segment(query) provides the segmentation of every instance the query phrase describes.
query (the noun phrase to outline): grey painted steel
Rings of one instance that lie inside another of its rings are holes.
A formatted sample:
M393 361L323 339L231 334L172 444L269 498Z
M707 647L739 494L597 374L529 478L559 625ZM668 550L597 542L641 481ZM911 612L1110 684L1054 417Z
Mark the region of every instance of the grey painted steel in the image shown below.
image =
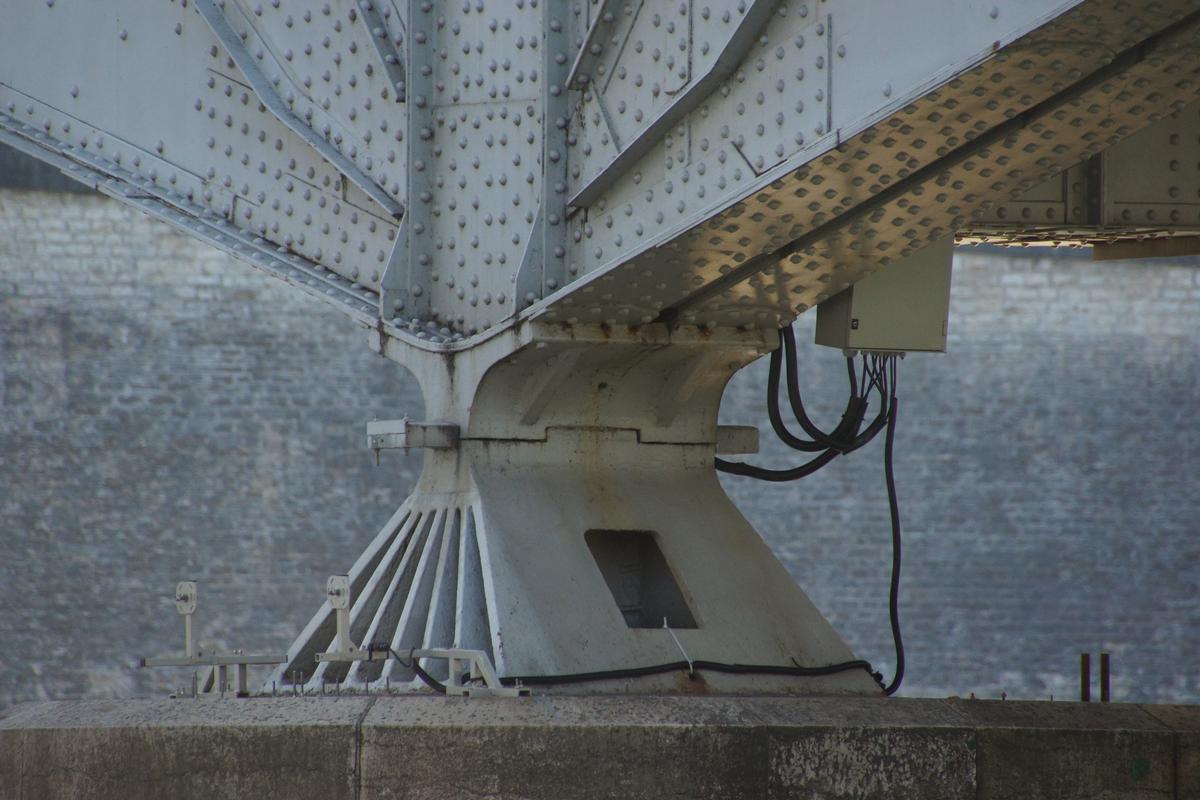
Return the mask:
M618 153L570 198L572 206L588 206L594 203L640 159L656 147L672 128L697 108L743 61L764 25L776 11L778 0L750 0L718 55L703 75L691 79L687 87L629 140L620 144ZM573 68L576 89L587 90L592 83L589 75L591 50L586 46ZM593 43L600 35L595 32L597 27L608 27L598 14L595 26L589 31L588 40Z
M382 449L436 448L452 449L458 446L460 433L457 425L423 423L413 422L405 418L400 420L371 421L367 423L367 446L377 452Z
M1114 252L1135 258L1140 251L1148 256L1193 255L1196 246L1185 241L1200 234L1200 172L1192 162L1200 132L1200 105L1192 104L1188 108L1145 128L1053 178L1005 202L996 202L976 211L964 225L959 237L967 241L1012 244L1062 243L1067 244L1100 244L1097 253L1109 242Z
M542 151L540 155L543 173L539 211L515 280L514 292L518 308L525 307L567 283L567 250L568 133L570 113L570 97L566 90L568 61L565 55L569 45L571 22L565 8L548 8L543 23L543 49L542 72L551 87L545 94L542 116Z
M616 0L599 0L590 10L591 20L579 46L579 50L568 73L565 84L569 89L580 90L587 88L598 63L598 58L605 50L604 41L613 35L617 22ZM626 13L636 14L644 4L644 0L640 0L635 6L627 7Z
M275 665L287 660L285 655L263 654L218 653L188 657L173 656L153 657L146 657L139 660L139 665L145 667L164 667L232 665L244 664L265 665L263 664Z
M251 55L244 48L241 37L235 32L214 0L192 0L194 5L250 83L263 105L290 129L396 218L403 216L403 206L397 202L372 180L360 172L357 166L319 136L303 121L293 114L276 92L271 83L259 69Z
M393 39L392 27L399 28L399 25L389 26L389 21L393 19L394 8L386 4L386 0L358 0L359 18L367 28L372 43L375 47L393 88L397 102L403 102L405 98L405 84L404 61L397 48L403 43L403 35L398 30ZM383 5L383 12L377 7L377 2Z
M779 324L887 264L954 230L985 199L1028 188L1194 101L1197 21L1190 8L1177 6L1161 16L1125 18L1126 5L1088 2L1075 8L979 62L950 83L900 107L885 104L872 125L840 123L855 114L853 93L834 110L834 129L801 150L745 185L756 190L743 201L712 211L699 196L723 175L681 169L678 183L664 179L658 190L642 185L577 225L577 235L593 240L580 254L595 260L587 278L549 300L544 318L561 323L603 321L613 325L659 319L675 325ZM755 55L764 65L762 82L743 91L749 109L756 89L774 88L764 63L799 36L796 26L769 26L773 40ZM631 253L622 232L609 227L610 218L648 219L662 220L661 232ZM852 20L837 25L833 83L836 96L842 47L850 54L862 31L884 21ZM684 197L664 193L691 177ZM823 130L823 112L800 130ZM1061 44L1082 39L1096 44L1078 49ZM590 299L609 297L624 301L603 306ZM669 212L692 216L672 225ZM824 149L819 159L801 155L812 149ZM819 21L808 34L819 40ZM1120 105L1107 100L1116 93L1124 99ZM970 111L962 110L966 98L974 98Z
M985 204L1003 202L1177 110L1194 95L1187 2L1168 0L1133 8L1116 0L1023 0L992 7L941 0L912 5L755 3L728 9L590 4L575 10L552 4L477 9L453 4L258 4L226 3L219 40L197 14L214 6L169 4L146 11L63 1L24 7L0 54L0 110L55 140L58 155L94 154L93 168L112 175L115 166L204 206L274 249L293 253L360 286L386 334L415 346L461 350L522 319L638 326L670 309L673 324L773 327L944 232L964 227ZM50 68L48 41L84 56L77 69ZM569 212L564 202L601 180L607 188ZM1156 230L1196 226L1163 208ZM1126 68L1145 71L1154 86L1125 85ZM252 86L293 128L254 106ZM402 205L411 216L399 239L391 215ZM396 57L404 61L405 102L396 96ZM879 60L878 43L894 37L906 44ZM1141 54L1143 63L1107 63L1118 53ZM342 172L353 175L371 194L343 185ZM1068 125L1055 117L1085 111ZM331 173L327 154L344 169Z
M948 237L895 264L892 269L878 272L859 282L818 306L815 327L815 343L849 352L945 352L950 312L950 294L953 248L953 237Z
M433 287L429 283L433 267L433 205L435 179L432 174L435 162L434 148L433 73L428 65L435 60L436 47L431 26L424 19L417 25L417 18L433 16L433 5L417 0L406 0L409 39L405 47L408 113L405 140L408 213L389 262L389 272L396 266L395 259L402 259L403 272L397 276L399 292L391 310L399 316L410 318L416 326L431 315Z
M457 448L427 450L418 486L348 573L354 600L349 621L354 642L383 642L394 650L460 648L484 651L502 677L573 674L677 662L680 643L692 659L731 663L824 666L853 660L853 655L720 489L711 462L720 445L752 449L753 436L720 434L715 418L723 387L733 372L776 344L756 332L701 336L647 329L635 338L595 329L557 332L531 323L520 332L492 338L469 358L447 359L436 353L409 363L422 386L427 417L459 428ZM651 530L674 577L683 586L698 627L682 630L630 629L584 540L588 530ZM423 691L425 686L401 661L339 663L318 661L316 654L336 650L336 612L327 600L289 649L289 660L272 675L273 682L318 687L331 681L358 688L383 682L397 689ZM825 676L705 674L708 687L733 692L877 694L880 688L860 667ZM686 677L667 673L633 680L619 678L555 686L554 692L685 691ZM372 343L390 358L397 341L375 331Z
M0 124L8 138L119 198L329 300L367 327L376 351L409 367L422 384L428 421L460 430L459 447L428 452L420 485L348 575L357 598L349 616L358 641L483 650L504 675L550 675L674 662L682 648L691 658L739 663L829 665L852 655L721 491L713 471L720 392L733 372L777 345L774 329L874 272L950 237L985 203L1021 193L1188 106L1200 96L1200 14L1188 0L1160 0L1135 7L1124 0L1013 0L1001 7L947 0L908 4L753 2L716 10L691 4L486 4L408 0L388 36L403 28L404 98L372 21L353 3L142 3L60 0L20 8L20 24L0 28ZM628 628L583 541L587 531L651 531L689 600L699 627L677 631ZM314 660L332 639L330 608L321 609L290 650L279 680L413 683L398 664L334 666ZM787 676L713 675L711 686L730 691L875 693L876 684L859 670L802 682ZM688 690L662 676L638 683L637 690ZM571 83L574 40L587 41ZM877 50L886 41L904 42L883 60Z
M133 8L61 1L54 4L23 7L21 25L4 27L3 34L13 36L0 51L0 110L17 123L6 128L103 173L171 197L181 213L220 216L243 237L259 240L276 257L297 256L344 280L348 289L370 293L366 299L377 319L375 294L395 225L389 213L330 166L329 162L258 103L252 88L193 5L167 4ZM284 31L325 26L310 57L296 41L291 63L286 57L292 48L266 45L254 30L247 31L255 49L291 65L294 75L280 74L281 85L311 83L306 95L289 88L299 113L319 121L339 150L381 183L403 176L402 159L390 143L401 104L378 102L389 88L360 24L324 16L319 5L304 23L303 15L262 3L263 17L247 13L265 29ZM334 84L311 72L317 59L333 55L320 44L325 39L338 48L341 63L355 72ZM46 55L45 43L53 41L73 53L70 70L25 68ZM340 121L352 116L372 128L354 135Z
M371 295L354 290L349 282L296 255L281 256L264 241L230 225L224 218L214 216L198 205L187 202L186 198L164 191L130 173L110 175L89 168L89 160L81 155L82 164L57 153L64 149L63 144L0 114L0 125L16 133L0 129L0 141L60 168L67 175L109 196L134 206L140 210L243 260L276 277L338 307L352 317L364 322L372 318Z
M88 192L88 187L72 179L50 164L29 156L19 149L5 145L0 145L0 187L8 189L32 189L73 192Z

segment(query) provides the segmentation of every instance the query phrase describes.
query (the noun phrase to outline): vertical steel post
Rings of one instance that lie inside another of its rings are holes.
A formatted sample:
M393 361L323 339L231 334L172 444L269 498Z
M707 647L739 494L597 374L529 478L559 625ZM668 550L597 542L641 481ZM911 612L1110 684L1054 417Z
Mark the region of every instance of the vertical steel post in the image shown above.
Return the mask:
M1100 653L1100 701L1106 703L1110 701L1110 653Z
M1091 698L1090 653L1081 653L1080 658L1080 698L1081 702L1090 702Z

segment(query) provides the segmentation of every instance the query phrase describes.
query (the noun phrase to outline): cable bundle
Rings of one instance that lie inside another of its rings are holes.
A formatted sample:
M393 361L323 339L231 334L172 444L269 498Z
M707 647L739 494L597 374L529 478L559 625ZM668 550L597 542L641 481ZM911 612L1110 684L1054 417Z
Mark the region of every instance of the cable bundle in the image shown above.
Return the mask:
M786 469L770 469L740 462L716 459L716 468L722 472L774 482L792 481L814 473L838 456L855 451L872 441L879 432L889 425L895 403L896 355L862 354L861 383L857 377L854 357L846 358L850 392L840 423L832 432L826 432L817 427L806 414L799 387L795 335L790 325L779 331L783 344L771 354L767 393L767 405L772 428L783 443L795 450L821 454L799 466ZM786 370L788 399L793 415L809 439L804 439L792 433L782 416L779 404L780 377ZM872 393L878 395L879 409L873 421L862 431L862 425Z
M849 387L849 396L840 421L832 431L827 432L817 427L806 414L799 387L796 342L792 326L780 328L781 346L771 354L767 391L767 408L772 428L783 443L796 451L820 454L797 467L773 469L717 458L715 464L718 471L773 482L788 482L811 475L838 457L859 450L885 429L884 468L892 531L892 565L889 596L889 614L896 655L896 670L892 681L885 686L879 672L872 673L888 695L897 691L903 679L905 662L898 610L899 583L901 563L901 529L893 466L894 436L898 405L896 394L898 355L861 354L861 368L856 370L854 356L846 359ZM789 428L780 411L779 396L781 373L786 373L787 393L792 414L808 439L795 435ZM878 411L870 424L862 428L872 394L877 395Z

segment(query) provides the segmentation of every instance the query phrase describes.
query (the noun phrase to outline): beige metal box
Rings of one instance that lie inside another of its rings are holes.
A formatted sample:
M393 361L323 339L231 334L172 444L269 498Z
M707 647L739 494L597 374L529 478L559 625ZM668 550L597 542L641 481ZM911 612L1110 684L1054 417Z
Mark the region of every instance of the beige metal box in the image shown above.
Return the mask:
M926 352L944 352L948 322L953 237L947 237L902 261L889 265L818 305L815 338L816 343L849 351Z

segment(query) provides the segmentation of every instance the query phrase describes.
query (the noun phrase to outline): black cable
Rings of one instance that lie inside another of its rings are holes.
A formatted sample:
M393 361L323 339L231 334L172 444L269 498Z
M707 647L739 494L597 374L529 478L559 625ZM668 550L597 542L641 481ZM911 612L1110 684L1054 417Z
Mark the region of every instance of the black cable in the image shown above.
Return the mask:
M769 364L767 398L768 416L773 429L781 441L788 446L794 449L806 452L820 452L826 449L825 445L803 439L794 435L787 427L782 418L779 406L779 391L783 352L784 347L779 346L771 354Z
M773 469L761 467L743 462L730 461L719 458L714 459L716 470L729 474L752 478L770 482L789 482L811 475L826 465L840 454L838 450L828 449L819 456L799 466L785 469Z
M902 684L905 668L905 656L899 616L899 590L902 561L902 534L893 463L895 429L898 412L897 389L898 380L897 355L863 354L861 382L857 380L853 358L846 359L851 393L842 421L833 433L825 433L807 417L799 389L797 356L794 332L789 325L780 329L781 346L772 353L768 384L768 408L772 426L781 439L791 447L811 452L824 445L825 449L819 456L802 465L788 469L769 469L749 464L716 458L715 465L719 471L774 482L792 481L810 475L840 455L855 451L873 440L880 430L886 429L884 449L884 469L891 525L892 563L889 587L889 618L896 658L895 670L892 680L885 685L880 673L871 673L887 695L893 695ZM806 442L788 431L779 411L778 396L781 362L785 359L789 403L798 422L813 441ZM873 422L859 434L867 406L867 399L873 391L879 395L880 407ZM689 667L685 661L678 664L639 668L635 674L647 674ZM870 672L868 662L846 662L864 666ZM692 662L697 667L708 662Z
M870 385L875 387L880 396L880 409L872 423L853 441L843 448L842 453L846 454L856 451L872 441L875 437L886 425L891 402L894 398L894 393L890 393L886 362L872 367ZM884 356L882 362L891 361L894 367L895 356ZM872 359L880 358L872 355Z
M769 364L767 396L768 416L775 434L789 447L805 452L821 452L828 448L843 449L841 432L849 421L854 419L858 402L865 402L865 398L859 398L851 359L847 359L850 382L850 393L838 429L828 435L823 431L816 431L825 441L807 441L793 434L787 427L779 408L779 391L782 362L787 349L784 344L772 351ZM794 348L788 354L789 400L795 415L799 394Z
M532 686L590 682L600 680L617 680L642 677L671 672L704 670L730 674L766 674L811 677L824 676L859 669L863 669L875 676L869 663L863 660L855 660L817 667L778 665L753 665L696 660L691 662L679 661L647 666L581 673L552 675L508 676L501 678L501 683L509 686L518 684Z
M785 469L773 469L761 467L743 462L736 462L718 458L714 459L715 467L721 472L772 482L787 482L799 479L814 473L842 453L839 449L830 448L811 460L799 466ZM852 442L857 440L855 436L862 421L862 417L866 407L865 401L856 400L849 412L854 414L854 418L844 418L835 434L845 434Z
M824 676L863 668L879 682L879 674L873 672L870 664L863 660L855 660L815 667L800 666L793 658L793 666L783 665L757 665L704 661L680 661L648 666L582 673L553 675L509 676L499 679L503 685L548 685L634 678L670 672L703 670L733 674L770 674L806 677ZM366 645L369 656L372 652L387 652L404 667L411 670L428 686L439 693L446 694L446 686L420 667L418 659L414 657L415 648L410 650L407 659L386 643L377 643Z
M793 328L789 325L779 329L784 352L788 397L793 413L806 434L816 442L830 448L841 449L845 443L818 428L809 418L804 407L799 390L797 358L797 351ZM849 404L858 398L856 382L852 362L848 370L851 389Z
M885 694L890 696L898 690L904 677L905 659L898 609L901 562L902 558L901 529L893 464L893 452L898 403L894 395L891 399L891 405L884 448L884 468L892 530L892 564L889 594L889 615L896 657L895 671L892 681L884 688ZM893 393L895 389L895 382L893 377ZM893 362L893 376L895 367Z
M859 434L868 403L865 397L852 396L837 429L826 437L837 446L825 448L820 455L796 467L781 469L774 469L718 458L713 459L716 470L726 473L771 482L790 482L812 474L826 465L839 455L854 452L869 443L886 426L890 399L887 390L886 369L871 368L870 385L875 386L881 397L880 409L872 423ZM778 367L780 346L772 355L768 383L768 409L772 427L784 442L795 449L813 451L813 443L799 439L788 431L779 414L778 401ZM797 397L793 407L803 409L794 375L789 369L789 393Z
M420 666L417 658L413 657L416 647L409 651L409 655L407 660L389 645L380 645L373 643L367 647L369 653L376 649L382 650L386 649L404 668L412 670L428 687L441 694L447 694L446 686L431 675Z
M880 409L872 423L860 434L840 451L843 455L856 451L872 441L879 432L886 426L888 413L888 402L882 402Z
M880 391L880 409L873 423L859 436L842 437L838 431L825 435L807 416L801 396L798 380L797 351L793 329L788 325L780 330L787 367L787 387L790 405L801 427L818 442L844 453L853 452L871 441L886 424L888 394L881 386ZM857 386L854 375L852 359L847 359L848 369L850 375L851 395L847 411L854 402L862 403L864 415L869 392L869 385L861 396L857 395Z
M443 695L447 693L446 686L427 672L414 660L412 664L412 668L415 674L428 686L435 691Z
M887 382L887 374L885 366L888 360L887 358L872 354L870 357L870 367L869 371L871 379L867 391L863 393L868 395L872 388L876 388L882 395L886 396L887 392L886 384ZM867 363L867 359L864 355L864 368Z

